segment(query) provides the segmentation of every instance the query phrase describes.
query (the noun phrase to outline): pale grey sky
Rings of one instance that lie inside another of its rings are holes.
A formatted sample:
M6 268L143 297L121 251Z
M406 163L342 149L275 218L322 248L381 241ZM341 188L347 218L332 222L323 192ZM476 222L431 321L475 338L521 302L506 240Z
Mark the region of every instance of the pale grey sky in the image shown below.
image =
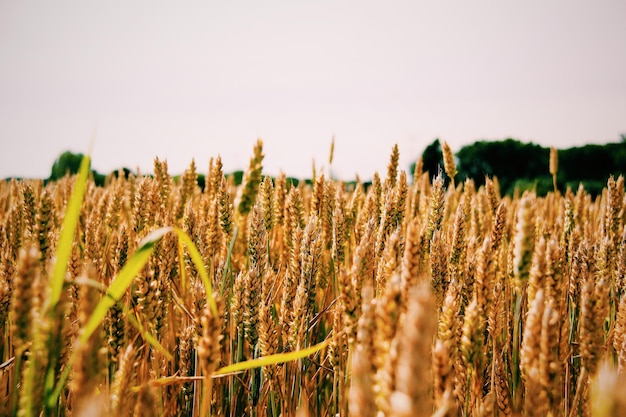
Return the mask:
M124 166L150 172L155 155L168 160L171 174L182 172L194 157L200 173L207 170L209 157L221 155L226 171L246 167L257 137L264 139L265 173L309 177L313 160L326 167L331 138L336 135L334 174L342 178L370 178L374 171L384 172L393 143L399 143L403 169L436 137L449 141L453 150L479 139L513 138L561 147L618 140L626 125L626 1L533 1L227 1L31 1L1 0L0 9L0 176L47 177L53 161L62 151L86 152L92 129L97 126L92 166L103 173Z

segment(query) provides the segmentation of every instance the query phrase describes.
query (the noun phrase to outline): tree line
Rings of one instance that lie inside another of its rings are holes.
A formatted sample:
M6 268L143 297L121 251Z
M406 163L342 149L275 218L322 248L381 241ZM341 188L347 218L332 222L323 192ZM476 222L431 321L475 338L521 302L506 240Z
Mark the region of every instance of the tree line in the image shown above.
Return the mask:
M541 196L554 189L552 177L549 171L549 163L550 149L531 142L526 143L510 138L499 141L478 141L460 148L455 154L457 173L456 182L472 179L477 186L484 185L486 177L497 177L501 195L509 195L529 189L533 189ZM626 175L626 135L622 135L620 141L606 144L591 144L558 150L558 162L557 187L563 192L569 187L575 191L581 183L592 196L599 194L610 176ZM48 181L54 181L68 174L77 173L83 154L66 151L54 161ZM440 139L436 139L423 150L422 156L423 170L433 177L443 166L443 157ZM107 176L93 170L92 175L96 185L104 185ZM132 172L127 167L110 174L127 176ZM243 171L232 172L235 184L241 182ZM204 187L204 175L198 174L198 185ZM297 185L299 179L289 178L292 184ZM416 163L410 165L410 172L413 173Z
M544 195L553 189L552 177L549 171L550 148L544 147L534 143L526 143L510 138L499 141L480 141L464 146L455 153L457 172L456 182L472 179L478 187L485 183L485 177L497 177L502 195L513 195L514 191L522 192L527 189L533 189L540 195ZM575 191L581 183L590 194L597 195L606 184L609 176L626 175L626 135L622 135L620 142L601 144L591 144L558 150L557 188L564 192L568 187ZM430 176L436 175L439 169L443 169L443 156L439 139L435 139L422 153L422 159L424 172L428 171ZM413 173L415 162L410 166Z

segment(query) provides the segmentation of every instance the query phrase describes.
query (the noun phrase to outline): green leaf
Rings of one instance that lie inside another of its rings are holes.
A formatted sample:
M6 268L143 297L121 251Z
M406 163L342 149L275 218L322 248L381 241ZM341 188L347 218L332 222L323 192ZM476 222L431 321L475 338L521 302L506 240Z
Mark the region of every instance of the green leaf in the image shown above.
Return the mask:
M163 377L151 380L147 383L151 386L157 388L161 388L177 384L182 384L195 381L200 381L204 380L204 377L200 376L180 377L182 376L170 376L166 377ZM134 386L130 388L130 392L135 393L140 392L141 386Z
M67 268L71 254L74 240L86 189L90 166L90 158L88 154L82 158L77 176L74 183L73 190L66 208L57 248L55 252L55 260L50 281L50 298L47 313L51 322L55 323L58 304L60 300L67 272ZM57 397L50 398L50 394L53 390L57 358L54 351L49 351L51 356L44 377L44 392L45 402L48 407L53 407ZM56 346L61 335L54 331L48 335L48 346Z
M85 343L96 330L106 315L109 308L119 301L124 293L130 285L135 277L145 265L154 251L154 245L161 237L173 229L169 227L165 227L156 230L145 237L140 246L126 263L110 285L105 296L99 302L89 318L78 339L79 343ZM76 358L76 354L79 350L74 350L57 383L53 395L47 397L47 404L50 406L55 403L61 394L69 375L72 366Z
M157 339L153 336L145 329L141 323L134 315L130 310L127 315L129 322L139 330L143 338L152 346L158 351L161 352L170 362L174 359L171 353L160 344Z
M227 253L226 262L226 268L224 272L224 277L229 276L228 282L229 286L232 286L232 254L236 241L239 229L237 225L234 229L233 235L229 244ZM225 285L227 284L227 280L225 277L222 281L220 288L220 295L224 296L225 290Z
M190 237L181 229L173 228L173 230L177 235L180 241L182 241L186 247L197 270L200 275L205 287L207 301L211 309L214 316L218 316L217 306L213 294L212 285L201 255Z
M119 273L111 283L104 297L98 303L81 332L79 339L81 343L85 343L97 328L104 318L109 308L119 301L133 280L145 265L154 251L154 244L165 234L173 229L165 227L156 230L147 236L142 242L137 250L127 262Z
M212 310L217 316L217 307L213 296L211 284L200 254L196 247L187 234L181 229L170 227L163 227L154 231L144 238L139 247L128 260L122 269L111 283L104 297L100 300L83 328L78 339L79 343L85 343L96 330L105 317L107 312L114 304L118 302L131 284L133 280L146 264L154 251L156 242L166 234L173 231L177 234L179 240L183 242L189 252L194 263L206 287L207 299ZM48 398L48 402L53 402L58 398L69 375L69 370L75 358L74 354L65 368L52 397ZM147 341L170 359L171 355L147 332L141 332Z
M50 286L51 290L50 299L50 311L53 312L60 299L66 274L68 264L72 249L72 243L75 235L86 188L90 165L90 156L88 155L82 159L78 175L75 181L73 191L67 206L56 251L56 261L54 265Z
M214 377L260 367L293 361L301 359L311 355L319 351L327 346L330 339L309 348L296 351L271 355L226 366L216 371L213 375Z

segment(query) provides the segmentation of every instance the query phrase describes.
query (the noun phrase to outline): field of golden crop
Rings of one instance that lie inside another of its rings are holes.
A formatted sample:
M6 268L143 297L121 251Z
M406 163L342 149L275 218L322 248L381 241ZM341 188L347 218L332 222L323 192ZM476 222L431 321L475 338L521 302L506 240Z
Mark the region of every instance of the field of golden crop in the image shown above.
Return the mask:
M44 186L42 180L0 182L0 415L26 416L280 416L626 416L626 251L624 178L610 178L602 194L594 199L584 189L555 191L541 198L529 191L513 197L500 196L496 177L478 187L470 181L455 183L454 159L446 145L445 171L431 178L418 163L412 181L398 167L398 147L393 148L386 176L375 175L370 187L351 186L318 174L311 184L292 185L283 175L274 179L262 176L262 143L258 141L241 187L223 174L220 158L211 159L204 191L198 187L195 163L175 182L163 161L155 160L153 176L112 177L103 188L86 179L88 162L81 173ZM556 176L555 153L548 169Z

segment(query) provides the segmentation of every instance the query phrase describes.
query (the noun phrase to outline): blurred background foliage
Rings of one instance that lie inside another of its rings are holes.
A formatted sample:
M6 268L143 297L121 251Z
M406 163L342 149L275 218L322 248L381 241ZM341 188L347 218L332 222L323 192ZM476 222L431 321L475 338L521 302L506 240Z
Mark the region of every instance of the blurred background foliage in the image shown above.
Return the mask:
M509 138L501 141L480 141L464 146L455 153L455 157L458 173L456 179L457 184L468 178L474 180L477 187L485 183L485 177L498 177L501 195L513 195L516 190L520 193L528 189L534 189L539 196L553 190L552 178L549 171L549 163L550 149L533 143L526 143ZM572 147L558 150L558 164L557 185L560 191L565 191L569 186L574 192L581 183L589 193L595 196L602 190L611 174L615 177L626 174L626 135L622 135L620 141L601 145L591 144L579 147ZM439 169L443 169L443 159L440 140L436 139L427 146L422 154L423 170L431 176L435 175ZM414 172L415 162L410 166L410 172Z
M549 161L550 149L531 142L526 143L512 138L497 141L477 141L461 148L454 154L458 173L455 179L457 184L471 178L478 187L485 183L485 177L497 177L501 195L511 195L531 189L536 191L538 195L544 195L553 189L552 177L549 172ZM568 187L575 191L581 183L587 191L594 196L601 192L611 174L615 177L626 174L626 134L622 134L619 141L605 144L591 144L558 150L558 163L557 186L563 193ZM72 175L78 172L83 154L66 151L59 156L52 166L50 177L45 181L54 181L66 175ZM423 171L432 177L444 166L440 139L435 139L432 143L428 144L422 153ZM133 172L127 168L123 168L106 175L92 169L91 174L96 185L103 186L108 177L127 176ZM243 171L231 172L235 186L242 182ZM200 173L197 180L200 187L204 189L205 175ZM417 160L409 166L409 173L413 174ZM291 184L298 186L299 179L289 178ZM354 181L347 181L347 185L354 184Z

